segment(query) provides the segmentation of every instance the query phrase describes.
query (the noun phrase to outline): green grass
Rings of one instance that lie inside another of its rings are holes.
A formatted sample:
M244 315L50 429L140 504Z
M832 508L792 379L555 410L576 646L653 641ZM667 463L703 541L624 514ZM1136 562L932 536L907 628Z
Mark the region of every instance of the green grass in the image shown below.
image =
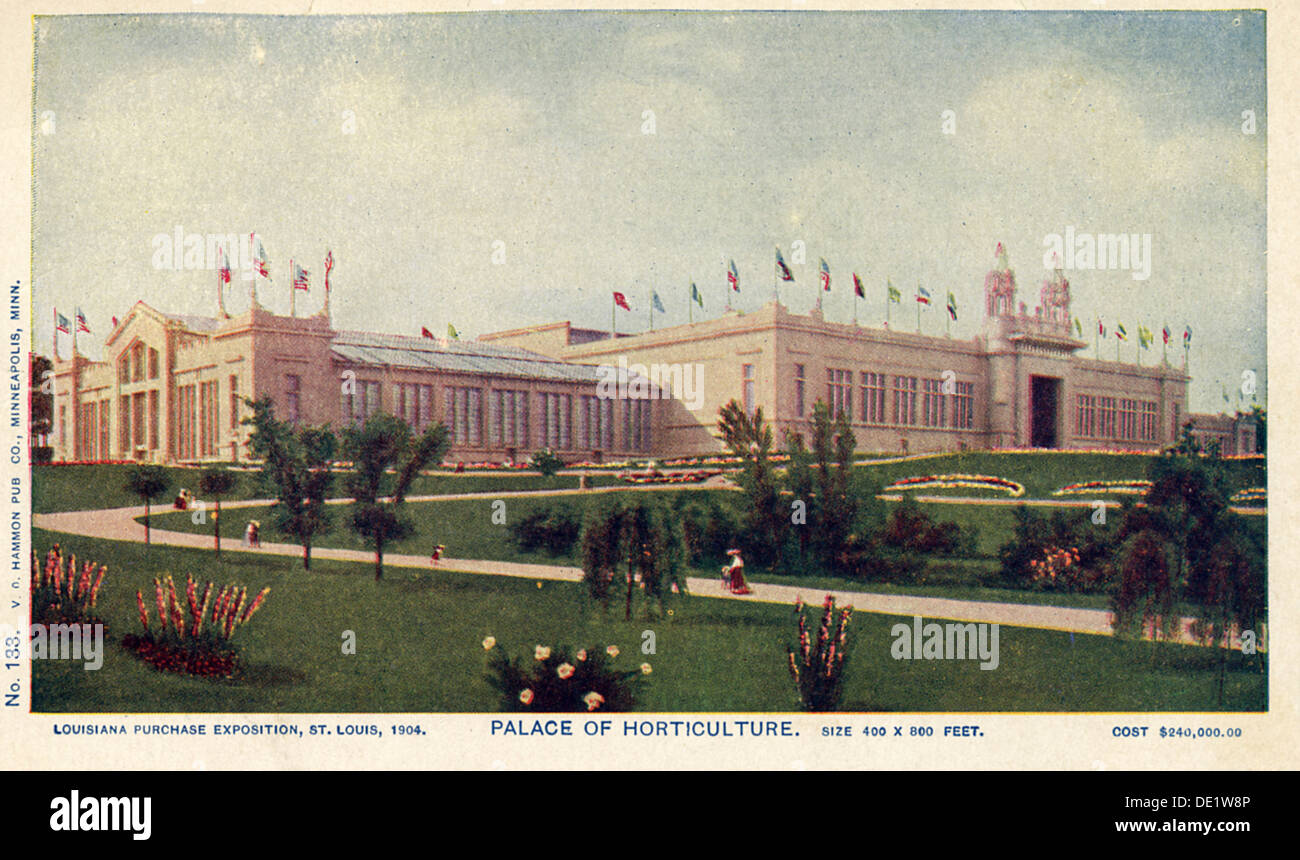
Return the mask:
M305 574L293 558L231 552L218 562L210 552L71 537L36 529L32 541L41 553L56 539L68 550L110 566L99 605L109 627L103 669L91 673L64 661L38 661L33 668L33 707L37 712L268 712L307 713L488 712L496 709L497 694L486 682L483 637L492 634L511 655L525 655L535 644L620 646L619 663L633 668L645 659L655 667L638 708L645 711L768 712L798 709L785 664L785 647L794 641L793 615L788 607L695 597L681 598L672 617L623 622L617 610L608 614L586 604L577 585L438 572L391 569L382 583L374 583L368 565L319 561ZM1003 626L999 669L985 672L969 661L896 661L890 658L891 626L903 619L859 613L846 682L845 711L1216 711L1214 651ZM272 589L261 612L237 634L250 668L242 681L207 681L154 671L120 648L121 635L137 629L135 591L163 572ZM1264 710L1267 706L1267 677L1235 654L1229 660L1227 710ZM645 629L656 633L656 654L644 656L639 649ZM346 629L356 633L356 655L344 655L340 646Z
M122 465L37 466L33 468L33 512L42 513L88 509L101 509L140 505L141 499L125 490L124 486L130 466ZM527 472L457 474L441 472L416 477L410 495L573 489L579 486L579 477L571 475L544 476ZM176 492L184 486L196 495L201 468L169 467L165 470L171 482L169 497L154 502L168 508ZM259 485L260 477L256 471L237 471L238 482L229 499L269 498L271 494ZM614 475L594 475L587 478L590 486L608 486L620 483ZM336 475L333 495L344 496L344 474Z

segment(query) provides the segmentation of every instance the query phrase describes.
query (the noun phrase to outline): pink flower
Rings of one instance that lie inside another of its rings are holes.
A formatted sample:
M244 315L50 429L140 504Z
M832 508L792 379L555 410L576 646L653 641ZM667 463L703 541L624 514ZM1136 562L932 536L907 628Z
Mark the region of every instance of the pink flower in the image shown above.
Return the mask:
M586 704L588 711L593 711L599 708L605 701L604 697L600 694L594 691L586 694L583 698L583 702Z
M644 676L652 673L652 666L648 663L644 663L640 665L640 670Z
M535 659L538 661L543 661L549 658L551 654L551 650L548 646L537 645L535 648Z
M575 667L568 663L562 663L557 669L557 673L560 679L566 680L574 675L575 671Z
M617 657L620 652L617 646L611 645L606 648L606 653L611 657Z
M534 692L530 689L525 689L520 694L519 698L522 703L527 706L531 704L534 699Z
M587 652L584 648L583 650L581 650L575 655L577 660L582 661L587 661Z

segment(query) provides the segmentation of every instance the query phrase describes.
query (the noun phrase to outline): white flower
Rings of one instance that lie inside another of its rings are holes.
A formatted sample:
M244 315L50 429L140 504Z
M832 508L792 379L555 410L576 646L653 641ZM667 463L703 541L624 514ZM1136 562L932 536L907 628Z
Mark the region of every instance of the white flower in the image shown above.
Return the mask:
M580 661L586 661L588 656L587 651L585 649L578 651L575 657Z
M613 645L609 645L606 650L607 654L611 657L617 657L620 652L617 646Z
M651 674L652 668L649 663L644 663L640 665L640 669L643 675Z
M571 677L572 677L575 672L575 667L568 663L562 663L557 669L557 673L560 678L566 680Z
M600 694L594 691L587 694L582 698L587 707L588 711L593 711L600 707L605 701L604 697Z
M491 636L487 636L482 643L484 650L490 651L496 644L495 638Z
M551 650L548 646L537 645L535 649L535 659L538 661L543 661L549 658L551 654Z
M530 705L534 699L534 692L530 689L525 689L520 694L519 699L525 706Z

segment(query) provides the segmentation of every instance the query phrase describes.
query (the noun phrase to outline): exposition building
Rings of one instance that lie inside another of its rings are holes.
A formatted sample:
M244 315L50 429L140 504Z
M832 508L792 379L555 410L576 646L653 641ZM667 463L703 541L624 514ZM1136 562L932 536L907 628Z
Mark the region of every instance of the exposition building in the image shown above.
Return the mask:
M452 433L451 461L521 461L540 448L552 448L568 461L601 461L714 453L722 449L716 428L717 410L733 397L773 421L779 442L784 430L808 430L813 403L820 398L851 417L859 450L910 452L1023 447L1085 449L1157 450L1172 443L1189 418L1227 454L1254 452L1254 424L1240 416L1188 416L1186 372L1164 363L1147 366L1082 357L1085 342L1072 336L1069 283L1059 271L1043 282L1034 312L1018 301L1014 274L1002 256L985 278L983 331L970 341L825 321L819 311L794 315L775 299L753 313L728 312L719 318L619 337L561 322L485 335L473 342L334 330L327 310L305 317L275 315L254 302L245 314L198 317L168 314L138 302L106 337L103 362L79 355L54 361L52 443L55 461L126 459L170 464L247 458L246 398L270 396L281 419L337 428L381 411L400 416L418 430L442 420Z

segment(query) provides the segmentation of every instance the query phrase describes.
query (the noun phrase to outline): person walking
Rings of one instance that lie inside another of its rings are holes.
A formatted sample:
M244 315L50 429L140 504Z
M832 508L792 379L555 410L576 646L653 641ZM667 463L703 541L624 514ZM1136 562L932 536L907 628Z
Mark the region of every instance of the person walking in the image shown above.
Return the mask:
M745 580L743 571L744 565L740 550L734 548L727 551L732 560L729 565L723 569L730 592L734 594L748 594L752 593Z

